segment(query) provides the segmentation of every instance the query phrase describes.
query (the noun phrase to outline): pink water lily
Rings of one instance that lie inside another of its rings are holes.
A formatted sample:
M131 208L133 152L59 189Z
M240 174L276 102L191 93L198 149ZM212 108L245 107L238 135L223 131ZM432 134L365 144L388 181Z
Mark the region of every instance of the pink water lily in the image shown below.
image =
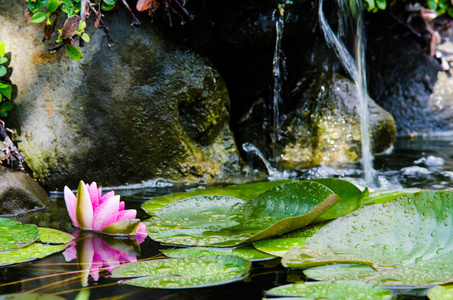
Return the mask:
M68 213L74 225L82 229L97 231L99 232L108 226L120 222L130 220L136 220L137 211L134 209L125 209L125 205L124 201L120 201L120 196L111 191L103 195L101 188L97 188L96 182L91 183L91 185L86 184L82 181L80 181L77 192L77 198L74 194L66 185L64 189L64 197ZM126 234L134 234L141 239L146 237L146 227L143 223L139 223L139 225Z

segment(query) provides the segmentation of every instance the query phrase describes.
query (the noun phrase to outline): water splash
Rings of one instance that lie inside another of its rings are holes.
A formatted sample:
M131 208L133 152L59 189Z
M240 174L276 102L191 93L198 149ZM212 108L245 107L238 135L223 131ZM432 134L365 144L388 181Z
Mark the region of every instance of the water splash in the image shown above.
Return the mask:
M336 0L339 7L338 14L339 26L338 36L334 33L327 21L323 12L323 0L319 0L318 16L320 25L325 37L328 46L334 49L341 63L345 70L350 76L357 87L359 104L359 112L361 123L362 165L365 180L368 185L375 185L374 180L373 158L370 147L369 108L369 97L367 91L366 81L363 26L362 8L360 0ZM355 52L355 58L351 55L341 39L337 37L345 35L345 23L349 13L353 19L356 31L355 36L354 48Z
M250 143L245 143L241 145L245 152L249 152L253 153L259 157L261 159L265 166L268 172L268 178L267 178L269 181L286 179L291 178L295 178L297 175L297 173L288 171L287 170L281 171L278 170L271 165L268 160L266 160L264 156L260 150L254 145Z

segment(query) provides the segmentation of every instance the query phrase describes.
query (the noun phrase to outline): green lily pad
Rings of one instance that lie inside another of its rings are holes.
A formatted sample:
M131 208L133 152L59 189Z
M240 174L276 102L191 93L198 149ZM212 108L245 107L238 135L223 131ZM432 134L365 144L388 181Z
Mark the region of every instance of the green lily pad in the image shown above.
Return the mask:
M310 278L320 280L361 280L369 283L382 285L389 287L410 287L427 288L436 285L451 282L453 281L453 253L448 253L432 259L415 263L410 265L385 268L379 268L374 269L367 265L353 265L336 264L312 268L304 271L304 274Z
M73 236L67 233L63 232L62 231L50 228L38 227L39 233L40 233L39 240L39 241L43 243L58 244L63 244L71 242L74 238Z
M155 240L167 244L195 246L217 246L224 247L241 245L273 236L280 235L304 227L339 201L338 197L329 188L319 183L306 181L286 183L273 188L248 201L231 197L219 196L198 196L174 202L157 212L156 216L146 221L148 235Z
M174 193L154 198L142 204L142 209L146 211L149 215L153 215L162 208L174 202L185 199L197 196L213 195L222 196L227 196L241 199L247 201L268 190L276 186L286 183L296 181L294 180L279 180L281 181L276 181L253 183L237 185L233 185L222 188L216 187L212 187L205 189L197 189L187 192Z
M427 297L431 300L453 300L453 285L451 284L449 285L440 285L432 288L428 290Z
M364 205L382 204L395 199L401 196L403 196L421 191L420 189L416 188L408 188L410 189L396 190L377 190L370 193L369 192L369 196L364 199Z
M39 231L37 226L30 224L22 224L16 221L3 218L0 218L0 252L5 251L17 249L25 247L35 242L39 237Z
M45 257L54 253L64 250L67 246L66 244L58 245L45 245L38 243L34 243L26 247L20 249L2 252L0 252L0 266L8 265L18 263L24 262L36 259Z
M332 190L340 198L339 202L325 213L315 219L314 222L316 222L333 219L344 216L362 207L364 198L369 197L369 191L367 187L362 191L353 184L347 181L335 178L320 178L310 180L316 182L323 184Z
M212 255L214 256L192 257L177 259L164 259L134 263L121 266L113 270L112 277L117 278L122 277L140 277L134 279L121 281L125 284L149 288L159 288L172 289L198 287L204 287L223 284L244 279L249 273L251 266L251 262L236 256Z
M196 257L210 255L230 255L237 256L250 261L261 261L265 260L274 259L276 256L264 253L254 248L253 246L248 245L244 246L235 248L218 248L208 247L210 248L202 247L196 247L173 249L169 249L161 250L162 253L168 257L173 258Z
M354 263L367 264L376 267L390 267L402 265L409 265L422 260L428 260L449 252L453 251L453 221L451 213L453 209L453 192L447 191L424 191L418 193L406 195L386 203L367 206L345 217L334 220L315 234L308 240L303 248L290 250L284 257L282 262L285 266L293 268L306 268L331 263Z
M370 284L360 281L329 281L325 282L301 282L277 287L265 292L266 296L295 296L304 297L307 299L327 299L344 300L363 299L388 300L392 299L392 293L387 289L377 285Z
M290 250L294 248L301 248L305 245L306 241L322 228L329 223L327 222L323 222L321 223L311 224L301 229L291 232L285 234L277 237L273 237L269 239L253 242L253 246L260 251L273 255L277 256L282 257Z
M138 228L140 223L140 219L129 219L131 220L126 220L118 222L113 223L105 227L100 231L105 234L116 235L121 235L128 236L132 234L135 234Z
M65 300L65 298L53 295L36 293L18 293L14 294L0 295L0 300Z

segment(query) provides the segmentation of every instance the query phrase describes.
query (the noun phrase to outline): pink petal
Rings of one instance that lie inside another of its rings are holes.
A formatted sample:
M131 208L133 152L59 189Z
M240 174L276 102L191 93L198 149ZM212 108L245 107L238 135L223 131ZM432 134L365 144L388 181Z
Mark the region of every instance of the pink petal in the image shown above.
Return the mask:
M80 227L79 226L76 219L76 205L77 199L76 197L70 189L66 186L65 185L64 192L64 197L66 205L67 210L70 217L73 223L76 227Z
M103 228L113 223L115 223L118 215L118 212L120 196L111 197L102 203L96 210L94 214L93 230L99 231Z
M146 225L144 223L140 223L136 233L136 238L138 243L141 244L146 238L148 236L146 232Z
M77 192L77 197L75 215L80 228L84 229L88 229L90 230L94 228L92 226L93 222L93 207L88 189L84 182L80 181Z
M137 214L137 211L134 209L129 209L127 210L123 210L118 212L118 216L116 222L120 222L121 221L135 219Z
M86 184L89 194L93 207L94 208L98 206L99 204L99 196L96 182L92 182L91 185Z
M63 252L63 255L65 259L66 262L69 262L75 259L77 259L77 252L75 246L72 246L68 248Z
M115 195L114 191L111 191L107 193L100 197L99 204L99 205L106 201L108 199L115 196Z
M125 208L125 202L124 201L120 201L119 211L123 211Z

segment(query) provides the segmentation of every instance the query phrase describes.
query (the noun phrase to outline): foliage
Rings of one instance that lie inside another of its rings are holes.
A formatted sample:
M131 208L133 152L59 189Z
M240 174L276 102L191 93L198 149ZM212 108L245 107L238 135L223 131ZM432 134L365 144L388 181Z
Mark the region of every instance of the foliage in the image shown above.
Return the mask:
M9 100L11 100L12 88L9 78L8 71L6 66L8 63L8 58L4 56L6 51L5 47L5 43L1 41L0 46L0 117L7 117L7 112L11 110L13 106Z
M249 273L251 266L251 262L236 256L220 255L211 255L200 257L190 257L178 259L164 259L134 263L122 266L113 270L112 277L117 278L124 278L139 277L137 278L123 281L124 284L152 288L162 288L169 289L193 287L205 287L223 284L244 279Z
M67 247L67 244L73 240L72 236L66 233L54 229L44 228L40 228L32 224L21 224L20 222L13 220L4 218L0 218L0 265L6 265L28 261L32 259L41 258L63 250Z

